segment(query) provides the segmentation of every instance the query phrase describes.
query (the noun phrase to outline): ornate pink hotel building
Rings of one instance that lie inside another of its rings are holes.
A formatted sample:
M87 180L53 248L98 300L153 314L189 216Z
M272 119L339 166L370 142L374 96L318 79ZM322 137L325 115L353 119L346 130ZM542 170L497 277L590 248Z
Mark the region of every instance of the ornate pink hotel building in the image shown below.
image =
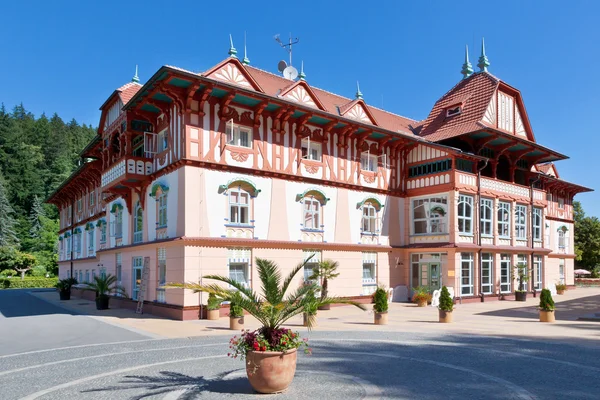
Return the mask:
M98 134L81 153L82 164L47 200L60 209L59 277L75 276L82 283L99 274L114 274L132 299L118 298L114 304L133 308L139 292L144 258L149 257L150 272L145 297L145 311L177 319L196 319L206 297L181 289L163 289L164 282L199 281L204 274L225 274L260 291L254 260L256 256L276 261L285 272L312 255L311 262L297 278L298 286L309 276L314 263L324 259L338 260L340 276L330 283L330 293L351 298L369 297L378 283L398 290L394 300L406 301L413 286L453 287L457 300L484 301L514 297L513 266L524 262L532 271L526 290L532 292L559 282L574 286L573 195L591 190L561 179L554 162L568 157L537 143L520 91L490 74L484 47L475 73L466 56L462 80L436 101L425 121L414 120L368 105L359 89L353 100L309 85L302 70L296 81L251 66L246 56L240 62L232 45L229 57L201 74L170 66L161 67L143 86L138 78L114 91L102 106Z

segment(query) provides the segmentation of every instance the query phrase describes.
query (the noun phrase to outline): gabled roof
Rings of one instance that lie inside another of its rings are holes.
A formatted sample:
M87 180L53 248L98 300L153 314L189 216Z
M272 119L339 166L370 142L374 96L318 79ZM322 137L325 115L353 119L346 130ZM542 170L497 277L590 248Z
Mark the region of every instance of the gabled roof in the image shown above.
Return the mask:
M208 77L209 78L220 80L229 83L238 85L246 88L253 89L260 92L264 92L260 85L248 72L242 63L236 58L227 58L201 75Z
M114 96L118 95L123 105L126 105L129 101L137 92L142 86L142 85L136 82L130 82L116 89L107 99L100 108L101 111L114 97Z
M431 141L439 141L479 130L483 127L478 123L482 121L487 108L497 89L500 81L488 72L474 74L467 79L462 80L439 99L435 104L420 130L419 135ZM446 108L462 103L462 109L460 114L449 117L446 116Z
M319 98L307 82L303 80L299 80L291 84L280 93L279 97L283 98L287 98L298 103L315 107L326 112L325 108L319 99Z
M370 123L374 125L378 125L375 118L362 98L358 98L347 104L339 108L340 116L347 116L352 119L360 120L362 122Z
M536 169L540 172L544 173L544 174L553 176L557 178L561 178L560 177L557 170L555 165L551 162L552 163L538 164L536 165Z

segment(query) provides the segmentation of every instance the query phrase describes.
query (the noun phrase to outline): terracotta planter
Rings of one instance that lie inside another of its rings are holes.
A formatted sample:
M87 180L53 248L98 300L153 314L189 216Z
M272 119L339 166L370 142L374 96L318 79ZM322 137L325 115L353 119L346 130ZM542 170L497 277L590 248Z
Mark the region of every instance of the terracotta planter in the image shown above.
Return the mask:
M326 304L326 305L319 306L318 309L319 310L329 310L331 309L331 305L330 304Z
M565 291L564 289L562 290L558 290L557 288L557 294L559 295L563 295Z
M450 323L454 320L453 319L452 311L447 311L439 310L439 322L442 323Z
M546 322L551 323L555 322L555 311L548 311L540 310L540 316L539 318L540 322Z
M303 313L303 326L308 326L307 323L308 316L307 313ZM315 319L312 327L313 329L317 327L316 313L315 315Z
M270 352L272 351L261 352L249 351L246 357L246 370L249 381L255 391L266 394L277 393L285 391L291 383L295 374L297 358L297 350L295 349L286 352Z
M97 310L104 310L109 309L109 303L110 297L106 295L100 295L95 298L96 306Z
M388 313L387 311L385 312L380 312L382 313L376 312L374 312L374 324L377 325L387 325L388 323Z
M419 300L417 303L418 307L426 307L428 303L429 302L425 299L423 300Z
M70 290L62 290L60 291L59 292L59 296L61 301L70 300L71 292Z
M244 316L238 317L231 317L230 315L230 329L233 330L242 330L244 326Z
M207 313L207 319L210 320L218 320L220 316L220 310L218 309L214 310L208 310Z
M515 291L515 299L516 301L525 302L527 298L527 292L521 292L517 291L516 293Z

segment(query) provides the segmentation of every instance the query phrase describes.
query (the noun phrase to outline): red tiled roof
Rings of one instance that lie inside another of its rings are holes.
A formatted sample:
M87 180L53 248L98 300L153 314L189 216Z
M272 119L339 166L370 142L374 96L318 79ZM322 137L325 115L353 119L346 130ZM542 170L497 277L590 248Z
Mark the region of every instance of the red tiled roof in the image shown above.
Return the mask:
M467 79L462 80L436 102L419 133L424 138L434 142L458 136L481 129L480 121L483 117L491 99L497 88L500 81L489 73L484 72L475 74ZM463 102L461 113L451 117L446 117L446 108Z
M129 101L137 92L142 86L139 83L131 82L122 86L116 90L119 94L121 98L123 105L127 104Z
M538 171L543 173L547 175L550 170L553 166L558 179L558 170L557 172L555 165L554 167L554 163L546 163L542 164L537 164L536 167Z
M368 109L376 120L379 126L385 129L400 132L414 136L411 131L410 125L416 125L418 121L388 112L368 105ZM277 96L284 90L290 86L290 81L282 77L251 66L245 66L246 69L268 95ZM349 105L354 100L341 96L337 95L315 87L311 86L311 88L322 104L327 112L339 116L340 114L339 108Z

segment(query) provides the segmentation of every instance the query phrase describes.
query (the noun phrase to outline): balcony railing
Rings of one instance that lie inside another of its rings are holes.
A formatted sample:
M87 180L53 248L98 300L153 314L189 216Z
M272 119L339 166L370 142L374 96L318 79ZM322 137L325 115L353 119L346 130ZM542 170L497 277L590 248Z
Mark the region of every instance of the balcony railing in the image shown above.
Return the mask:
M485 190L491 190L529 199L531 194L530 188L517 184L497 179L482 177L481 180L481 188ZM473 174L456 171L457 177L456 182L460 184L476 187L477 183L477 177ZM539 190L534 190L534 200L542 201L546 198L544 192Z
M107 171L102 174L101 181L102 187L106 187L115 181L124 178L132 178L149 175L153 173L153 165L150 159L146 158L127 156L118 161L111 167Z

